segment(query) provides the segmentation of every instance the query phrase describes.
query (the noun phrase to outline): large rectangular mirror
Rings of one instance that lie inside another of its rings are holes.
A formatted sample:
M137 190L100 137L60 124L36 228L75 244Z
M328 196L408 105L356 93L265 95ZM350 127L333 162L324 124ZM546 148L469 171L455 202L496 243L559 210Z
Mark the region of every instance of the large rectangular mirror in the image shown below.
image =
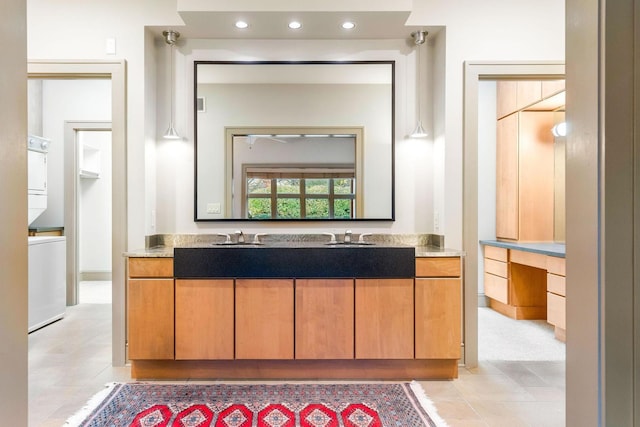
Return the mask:
M194 205L196 221L238 220L282 221L355 220L394 220L394 61L300 62L250 62L196 61L194 65L195 151L195 192Z

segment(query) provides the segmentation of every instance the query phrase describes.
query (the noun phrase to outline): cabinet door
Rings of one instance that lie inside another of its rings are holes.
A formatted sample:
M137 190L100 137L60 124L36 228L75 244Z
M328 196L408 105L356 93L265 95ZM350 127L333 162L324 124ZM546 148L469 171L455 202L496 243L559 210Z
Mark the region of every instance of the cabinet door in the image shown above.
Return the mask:
M353 359L354 355L354 283L352 279L297 279L295 286L295 359Z
M554 124L553 112L523 112L519 114L518 171L518 199L519 224L518 239L524 241L554 241L554 140L550 130Z
M496 102L497 118L499 119L507 115L514 113L517 109L517 81L509 80L500 80L496 82Z
M455 359L460 358L461 342L461 309L462 305L461 292L461 279L416 279L415 290L415 359Z
M236 284L235 317L236 359L293 359L294 351L294 309L293 280L277 279L237 279Z
M174 279L129 279L128 284L128 355L130 359L174 359Z
M518 240L518 114L513 114L497 121L496 160L496 235L499 238Z
M526 107L536 103L542 99L542 82L538 80L539 81L529 80L517 81L517 110L520 110Z
M357 359L412 359L414 355L414 279L356 279L355 306L355 355Z
M176 280L175 287L175 352L176 360L193 360L234 359L234 295L233 280Z

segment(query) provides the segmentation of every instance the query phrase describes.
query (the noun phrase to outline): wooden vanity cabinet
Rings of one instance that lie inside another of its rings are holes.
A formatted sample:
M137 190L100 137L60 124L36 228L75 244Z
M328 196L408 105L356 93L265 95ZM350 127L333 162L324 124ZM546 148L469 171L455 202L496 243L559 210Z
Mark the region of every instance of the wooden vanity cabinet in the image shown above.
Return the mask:
M356 279L355 284L355 359L412 359L414 355L414 279Z
M445 257L441 258L416 258L415 298L415 359L459 359L461 355L462 331L462 297L461 276L462 272L461 257Z
M169 258L128 258L127 301L128 316L127 323L127 345L129 359L153 359L158 360L174 358L174 295L173 260Z
M296 279L295 284L295 359L354 359L354 279Z
M232 279L175 279L175 360L229 360L234 358L234 283Z
M290 279L235 279L235 359L294 359L294 281Z

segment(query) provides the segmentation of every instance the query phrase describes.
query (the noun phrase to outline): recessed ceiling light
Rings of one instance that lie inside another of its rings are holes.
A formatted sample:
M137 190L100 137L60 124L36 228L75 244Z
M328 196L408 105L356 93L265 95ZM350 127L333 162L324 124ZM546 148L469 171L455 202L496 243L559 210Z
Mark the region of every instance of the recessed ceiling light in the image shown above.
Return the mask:
M302 25L300 22L296 21L291 21L288 25L289 28L292 29L299 29L303 26Z
M235 23L235 27L239 29L244 29L248 28L249 24L247 22L239 20Z
M356 24L354 22L348 21L346 21L341 24L342 28L345 29L349 30L355 28Z

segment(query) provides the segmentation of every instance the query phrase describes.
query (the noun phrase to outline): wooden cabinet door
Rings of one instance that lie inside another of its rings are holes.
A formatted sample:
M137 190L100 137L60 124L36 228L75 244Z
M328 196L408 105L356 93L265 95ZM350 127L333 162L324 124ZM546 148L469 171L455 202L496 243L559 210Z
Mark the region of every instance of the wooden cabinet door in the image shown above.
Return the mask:
M523 112L519 114L518 173L518 198L519 225L518 238L522 241L554 241L554 139L550 130L554 124L554 117L553 112Z
M176 280L175 287L175 360L201 360L234 359L234 288L232 279L208 279L206 280Z
M416 279L415 288L415 359L460 359L461 343L461 312L462 308L461 289L461 280L457 278L440 278L436 279Z
M236 359L294 359L294 291L293 280L287 279L236 279L235 315Z
M128 284L128 357L133 360L140 359L174 359L174 279L129 279Z
M538 80L523 80L517 82L517 110L520 110L531 105L536 103L542 99L542 82Z
M414 355L414 279L356 279L355 306L355 358L360 359L412 359Z
M496 158L496 236L500 238L518 240L518 114L513 114L497 121Z
M354 359L354 279L297 279L295 283L295 359Z

